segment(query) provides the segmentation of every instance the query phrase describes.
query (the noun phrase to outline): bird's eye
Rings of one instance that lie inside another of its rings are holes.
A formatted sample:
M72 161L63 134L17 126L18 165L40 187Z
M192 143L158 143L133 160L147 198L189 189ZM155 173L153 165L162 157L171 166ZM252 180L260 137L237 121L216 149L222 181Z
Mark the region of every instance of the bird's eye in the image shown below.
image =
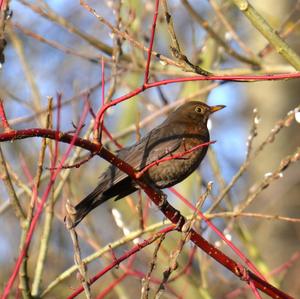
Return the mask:
M196 106L195 111L195 112L200 113L204 112L203 111L203 108L200 106Z

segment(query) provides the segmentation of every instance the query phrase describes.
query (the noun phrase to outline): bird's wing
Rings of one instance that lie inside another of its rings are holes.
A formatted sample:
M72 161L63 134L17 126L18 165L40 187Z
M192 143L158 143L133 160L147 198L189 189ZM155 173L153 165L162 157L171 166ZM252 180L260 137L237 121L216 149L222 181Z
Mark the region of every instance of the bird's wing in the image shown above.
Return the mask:
M138 171L143 169L146 166L153 162L163 158L164 157L175 152L181 145L182 139L178 137L179 133L178 135L172 134L172 128L163 127L158 127L150 132L148 135L143 138L136 144L126 148L120 150L117 154L118 158L123 160L134 168ZM106 181L106 183L110 183L108 181L109 179L111 186L116 184L128 176L127 174L120 170L115 166L111 165L107 170L100 178L101 181Z

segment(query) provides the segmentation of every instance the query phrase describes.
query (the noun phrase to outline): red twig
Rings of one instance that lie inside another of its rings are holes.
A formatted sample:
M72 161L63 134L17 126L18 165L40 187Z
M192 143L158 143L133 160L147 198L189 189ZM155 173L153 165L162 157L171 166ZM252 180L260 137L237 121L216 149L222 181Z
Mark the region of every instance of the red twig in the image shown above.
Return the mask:
M202 147L207 146L216 142L217 141L209 141L195 146L189 150L176 154L169 156L163 158L158 160L151 163L145 167L140 171L136 173L135 178L138 179L148 170L154 166L166 161L167 161L180 158Z
M103 117L103 113L101 113L102 108L101 108L97 114L95 119L94 128L94 142L96 143L100 142L101 144L102 131L104 118ZM104 60L102 56L101 63L101 99L102 105L101 107L104 107L105 99L105 81L104 64Z
M147 84L149 80L149 72L151 60L151 55L153 47L155 34L155 30L157 21L158 12L159 4L159 0L156 0L155 4L155 8L152 25L151 35L149 47L148 52L147 62L145 70L144 83L145 84Z
M24 173L27 178L28 182L30 186L33 185L34 181L34 179L27 164L26 163L26 162L22 154L20 154L20 162L21 168L22 168Z
M85 158L78 162L71 165L65 165L61 166L62 169L66 169L77 168L82 167L80 166L86 163L93 158L94 154L90 154L89 156ZM45 169L50 170L50 171L58 169L58 167L45 167Z
M59 152L59 138L60 126L61 110L61 106L62 94L60 93L58 94L57 95L57 113L56 128L56 132L55 145L53 158L51 160L51 168L54 169L58 158ZM79 130L82 128L78 127L77 129L79 133Z
M7 120L7 119L4 108L2 99L0 99L0 116L2 124L3 127L5 132L11 131L11 129Z
M103 130L108 137L112 142L113 143L119 148L123 148L122 144L121 144L116 140L115 140L106 127L103 125Z
M96 299L100 299L105 298L105 296L109 294L112 290L114 288L125 279L128 275L126 272L124 273L120 276L120 277L116 279L101 292L96 298Z
M102 106L104 105L105 101L105 63L103 58L102 56L101 63L101 98Z
M295 72L291 73L272 74L262 75L217 75L199 76L183 77L181 78L167 79L146 84L145 88L152 88L158 86L174 83L186 82L193 81L203 81L210 80L208 81L215 80L226 81L241 82L245 82L268 81L274 81L286 79L293 79L300 78L300 72Z
M272 81L287 79L296 79L300 78L300 72L296 72L292 73L287 73L268 75L219 75L199 76L195 76L179 78L162 80L151 83L145 83L141 86L130 92L112 101L101 107L101 108L98 114L99 119L103 119L102 118L106 110L113 106L114 106L130 98L132 98L147 89L168 84L195 81L217 80L224 81L244 82L261 81Z
M108 287L105 288L96 298L96 299L100 299L105 298L106 294L107 295L120 283L129 275L129 272L126 270L131 268L133 263L135 259L135 255L132 255L127 263L126 267L122 267L126 269L125 270L123 274L120 277L113 280ZM113 256L115 260L115 255L113 255Z
M262 298L259 293L252 280L250 279L248 283L249 283L251 289L257 299L262 299Z
M8 3L7 0L0 0L0 11L4 11L6 8Z
M251 81L267 81L287 79L295 79L300 78L300 72L296 72L292 73L286 73L270 75L236 75L232 76L220 75L198 76L178 78L174 79L168 79L145 84L126 94L102 106L100 110L97 114L95 122L94 131L97 126L99 127L99 121L103 122L103 118L105 111L111 107L116 105L139 94L144 91L144 90L163 85L175 83L195 81L213 80L232 81L240 82ZM98 125L95 124L98 123Z
M300 259L300 251L296 252L295 252L289 260L273 270L272 270L270 274L273 275L277 274L283 271L288 269L294 265L296 261Z

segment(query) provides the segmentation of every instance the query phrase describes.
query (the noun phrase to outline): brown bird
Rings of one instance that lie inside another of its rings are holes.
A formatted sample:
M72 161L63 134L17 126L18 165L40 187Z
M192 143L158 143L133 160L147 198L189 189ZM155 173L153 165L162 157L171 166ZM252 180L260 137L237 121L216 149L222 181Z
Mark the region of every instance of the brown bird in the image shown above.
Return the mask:
M117 157L131 165L135 170L139 171L151 163L163 158L186 152L196 146L209 141L209 132L207 126L208 119L211 114L225 107L224 105L210 106L204 103L196 101L192 101L184 104L169 114L165 121L151 131L137 143L129 147L124 148L117 152ZM120 170L115 165L110 165L106 171L100 177L100 181L97 187L91 193L75 206L75 212L72 216L73 220L73 226L75 226L92 210L107 200L114 197L118 200L136 191L139 187L137 183L129 176ZM207 151L207 145L180 157L176 158L156 164L148 169L143 175L143 179L147 181L152 185L161 189L172 186L180 182L186 178L199 166Z

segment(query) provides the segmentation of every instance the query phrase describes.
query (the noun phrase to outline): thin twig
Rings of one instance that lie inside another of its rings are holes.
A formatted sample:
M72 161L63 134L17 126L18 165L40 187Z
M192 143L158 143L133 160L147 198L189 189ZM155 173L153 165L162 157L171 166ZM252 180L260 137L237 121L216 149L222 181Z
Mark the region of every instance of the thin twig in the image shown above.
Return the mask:
M238 207L236 207L235 212L241 212L245 210L255 199L261 192L265 189L275 180L279 179L283 177L283 173L290 165L291 164L296 162L300 160L300 148L298 148L294 153L288 156L281 160L280 164L274 172L265 174L264 179L260 182L256 188L250 188L250 190L252 190L248 196L244 199Z
M48 6L46 11L40 7L24 0L20 0L20 2L24 5L28 7L33 11L45 18L57 24L71 33L76 35L83 39L84 40L97 49L101 50L102 51L106 54L110 56L112 55L112 48L106 44L90 35L80 30L64 18L60 16ZM124 55L123 57L124 59L128 59L129 58Z
M90 299L91 297L89 279L88 281L87 274L86 265L81 258L81 254L78 239L77 234L75 230L69 222L69 219L71 219L69 215L73 213L74 213L74 207L72 206L71 205L69 201L67 201L66 206L66 213L67 211L66 218L66 226L68 229L72 240L74 251L74 262L80 274L80 280L84 289L86 298Z
M0 97L0 115L1 123L3 127L5 132L11 131L13 129L11 129L6 116L4 107L3 102L3 101Z
M210 74L209 72L190 62L186 55L183 54L181 50L180 45L175 32L172 15L169 12L167 2L168 1L164 0L162 2L164 10L165 17L169 34L171 39L171 47L170 45L171 52L173 56L181 65L182 70L189 72L194 72L198 74L206 76Z
M53 40L47 39L44 37L26 28L20 24L14 21L13 26L19 30L24 34L31 37L40 42L46 44L51 47L63 52L63 53L68 54L82 58L87 60L90 62L94 63L98 63L100 59L104 59L108 62L112 62L110 61L112 60L99 54L96 56L90 56L85 53L80 53L73 49L63 45Z
M252 151L252 147L254 138L257 136L257 130L260 119L259 118L258 112L256 108L254 108L253 111L253 119L252 126L250 130L250 133L248 137L247 144L246 156L246 160L248 160L250 155Z
M5 186L14 212L20 223L21 228L22 227L26 218L25 213L16 194L15 190L11 181L10 176L7 169L6 162L1 146L0 147L0 167L1 179L2 179Z
M141 299L148 299L149 297L150 286L149 285L151 279L151 275L157 264L157 260L158 252L161 246L163 241L164 241L165 237L166 234L162 234L158 241L158 242L155 247L151 261L148 272L146 274L144 279L142 279Z
M36 112L40 110L41 108L41 96L38 85L36 81L36 79L33 73L25 52L23 42L19 37L17 33L11 28L8 32L12 43L15 49L22 66L24 74L30 88L31 94L31 95L33 99L32 109Z

